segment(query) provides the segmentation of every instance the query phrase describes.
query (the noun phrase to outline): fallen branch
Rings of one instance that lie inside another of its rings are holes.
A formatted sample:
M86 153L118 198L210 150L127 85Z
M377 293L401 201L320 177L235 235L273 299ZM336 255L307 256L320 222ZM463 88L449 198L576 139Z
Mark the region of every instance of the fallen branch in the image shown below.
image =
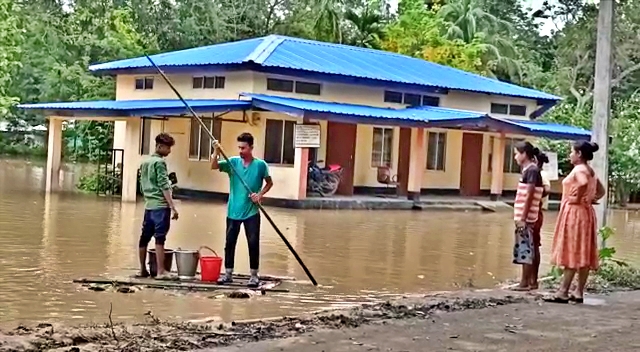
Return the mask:
M285 316L275 316L273 317L259 318L242 320L238 321L233 321L233 322L229 324L233 326L243 325L245 326L260 323L271 323L281 321L291 317Z
M145 315L150 317L153 322L157 325L161 323L161 321L153 315L152 311L148 311Z
M177 331L167 334L164 336L182 335L186 334L203 335L230 336L252 336L255 334L251 333L245 333L223 332L219 332L211 330L201 331L196 331L190 330L186 329L188 330L181 330Z
M113 306L111 301L110 304L110 308L108 317L110 324L111 331L113 336L114 340L119 343L118 339L115 332L114 325L112 319L112 312Z
M311 318L314 316L336 312L346 312L353 308L359 307L363 305L356 305L353 307L329 307L308 312L304 313L303 315L295 316L292 318ZM250 325L258 323L271 323L281 321L292 317L290 316L274 316L272 317L258 318L239 320L233 321L230 325Z

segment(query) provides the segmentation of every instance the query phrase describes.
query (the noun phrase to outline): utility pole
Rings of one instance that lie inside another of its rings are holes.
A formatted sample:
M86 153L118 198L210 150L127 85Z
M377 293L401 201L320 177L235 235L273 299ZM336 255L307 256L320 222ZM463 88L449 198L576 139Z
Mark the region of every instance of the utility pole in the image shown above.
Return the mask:
M609 141L608 128L608 124L610 116L611 98L612 63L612 48L614 11L615 0L601 0L599 3L599 12L597 28L597 42L595 71L593 115L592 140L598 144L600 148L594 157L592 165L597 176L603 184L606 191L608 191L608 147ZM597 225L599 229L606 224L606 220L608 200L608 192L601 202L596 207ZM604 242L600 244L604 247Z

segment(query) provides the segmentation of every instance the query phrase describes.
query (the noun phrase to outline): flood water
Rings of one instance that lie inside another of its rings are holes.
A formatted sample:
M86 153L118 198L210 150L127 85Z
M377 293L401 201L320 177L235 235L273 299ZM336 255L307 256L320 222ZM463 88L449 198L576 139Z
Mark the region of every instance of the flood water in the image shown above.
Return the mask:
M202 319L211 317L225 321L294 314L325 308L386 299L398 294L455 289L468 286L487 287L517 275L519 269L511 264L512 224L511 213L378 211L321 211L268 208L269 213L298 252L321 285L319 289L307 284L286 285L290 293L273 293L247 300L220 299L215 293L179 293L148 289L132 294L89 291L70 282L75 278L101 276L129 276L137 266L137 243L143 211L142 204L122 204L118 201L74 192L73 186L79 175L92 167L66 166L63 181L66 191L49 195L43 192L43 164L12 160L0 160L0 303L0 326L47 321L70 323L105 322L112 303L114 321L141 321L148 310L162 319ZM221 203L190 202L178 202L181 218L173 224L166 246L195 249L205 244L221 252L224 246L225 205ZM263 221L261 247L261 271L266 274L290 276L305 280L304 272L267 222ZM637 263L640 259L640 216L635 212L616 211L609 218L618 232L611 242L617 249L619 257ZM548 212L543 232L543 263L548 263L548 251L556 214ZM245 239L241 237L237 247L236 271L248 273L248 258Z

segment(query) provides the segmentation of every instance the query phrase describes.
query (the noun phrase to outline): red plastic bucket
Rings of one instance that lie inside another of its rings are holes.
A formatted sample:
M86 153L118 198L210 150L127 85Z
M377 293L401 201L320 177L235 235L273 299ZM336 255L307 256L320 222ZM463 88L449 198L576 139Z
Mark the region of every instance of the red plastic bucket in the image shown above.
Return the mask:
M215 251L208 247L204 246L199 249L205 248L209 250L214 253L214 256L204 256L200 255L200 261L201 281L214 282L218 280L220 275L222 264L222 257L219 257Z

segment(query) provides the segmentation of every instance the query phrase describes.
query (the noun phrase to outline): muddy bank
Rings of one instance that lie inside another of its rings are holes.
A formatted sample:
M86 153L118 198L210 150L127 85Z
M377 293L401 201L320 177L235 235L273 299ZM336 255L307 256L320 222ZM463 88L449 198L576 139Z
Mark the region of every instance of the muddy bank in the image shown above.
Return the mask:
M540 302L528 302L502 305L490 309L468 310L446 313L433 313L428 319L416 318L377 321L352 329L321 329L289 338L248 343L238 343L230 346L206 350L201 352L328 352L362 352L367 351L388 352L447 351L470 352L494 352L499 351L522 352L537 352L560 351L565 352L640 351L640 337L637 332L639 327L637 313L640 308L640 291L612 293L608 295L587 295L585 304L560 304Z
M20 326L13 330L0 332L0 351L149 351L188 350L218 347L264 340L289 338L322 329L357 328L364 325L387 320L426 319L436 312L448 312L480 309L524 302L527 298L502 291L468 291L470 292L447 293L407 297L396 301L364 306L348 310L319 313L298 317L286 317L270 320L241 322L215 325L182 323L160 321L149 312L144 323L130 325L110 324L108 317L103 325L70 327L42 324L32 327Z

